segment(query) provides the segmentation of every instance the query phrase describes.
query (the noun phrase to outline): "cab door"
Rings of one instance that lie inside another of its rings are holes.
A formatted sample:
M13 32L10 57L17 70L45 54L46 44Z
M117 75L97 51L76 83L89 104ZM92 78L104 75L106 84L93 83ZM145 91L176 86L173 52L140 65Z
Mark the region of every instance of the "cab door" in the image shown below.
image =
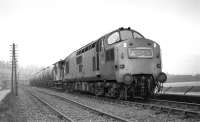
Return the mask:
M100 58L101 56L101 73L103 78L109 80L114 80L115 76L115 67L114 63L115 59L115 49L113 45L110 45L112 46L105 44L107 43L105 38L103 42L104 43L104 47L103 49Z
M96 67L95 65L96 69L95 67L96 72L96 76L99 77L100 75L100 71L99 73L101 65L100 63L101 57L102 56L100 56L102 52L101 53L102 49L102 45L101 47L102 41L100 38L96 43L95 47L96 49L95 48L96 52L96 57L95 55L96 60L95 63Z
M100 57L102 49L101 44L102 46L102 41L100 38L96 43L96 59L97 63L96 64L96 70L99 71L100 69L100 61L101 57Z

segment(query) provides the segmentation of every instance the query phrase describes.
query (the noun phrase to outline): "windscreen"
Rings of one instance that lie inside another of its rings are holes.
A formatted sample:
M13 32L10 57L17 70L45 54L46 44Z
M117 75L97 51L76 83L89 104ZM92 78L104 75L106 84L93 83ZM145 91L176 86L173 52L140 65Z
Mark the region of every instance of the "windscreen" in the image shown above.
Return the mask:
M124 40L133 39L133 35L132 31L128 30L122 30L124 31L120 31L121 40Z
M135 31L131 30L119 30L121 31L117 31L113 33L109 36L107 42L109 43L107 44L112 44L122 41L131 39L140 38L144 38L144 36L143 36L139 33Z

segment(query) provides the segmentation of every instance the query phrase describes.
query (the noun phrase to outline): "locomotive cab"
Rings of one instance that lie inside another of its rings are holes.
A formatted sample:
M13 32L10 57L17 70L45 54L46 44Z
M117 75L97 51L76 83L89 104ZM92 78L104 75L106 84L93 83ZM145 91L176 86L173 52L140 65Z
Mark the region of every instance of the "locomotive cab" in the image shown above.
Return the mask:
M142 35L136 31L130 29L130 28L126 29L120 28L109 35L106 40L106 59L104 72L102 72L104 75L110 78L115 78L116 82L120 84L123 84L124 88L122 89L126 89L125 94L125 96L142 97L151 96L154 92L155 88L160 88L160 84L166 81L166 75L162 72L161 61L160 50L160 46L155 42L151 40L147 39Z

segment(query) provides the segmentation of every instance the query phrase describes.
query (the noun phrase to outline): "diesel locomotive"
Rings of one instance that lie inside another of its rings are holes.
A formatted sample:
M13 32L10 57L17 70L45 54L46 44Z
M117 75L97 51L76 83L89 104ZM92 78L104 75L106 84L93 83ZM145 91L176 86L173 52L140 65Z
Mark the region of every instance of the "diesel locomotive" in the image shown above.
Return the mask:
M55 87L70 91L79 91L88 92L97 95L122 98L123 99L139 97L145 98L150 97L157 91L161 89L162 85L167 79L166 74L162 72L161 52L159 44L151 40L146 38L138 32L130 28L120 28L107 34L77 50L72 53L63 60L57 62L51 66L43 70L35 75L30 84L42 84L47 87Z

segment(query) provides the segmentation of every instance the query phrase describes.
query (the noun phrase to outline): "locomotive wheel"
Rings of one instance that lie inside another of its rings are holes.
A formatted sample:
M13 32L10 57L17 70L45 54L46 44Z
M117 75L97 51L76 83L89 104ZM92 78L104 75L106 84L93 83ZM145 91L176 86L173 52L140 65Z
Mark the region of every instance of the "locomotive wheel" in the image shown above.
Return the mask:
M135 88L133 84L132 83L130 87L129 85L128 92L127 90L128 93L128 97L129 95L132 100L135 96Z
M120 92L118 91L121 91L117 88L110 87L106 88L105 92L105 96L115 98L119 97Z
M126 100L128 99L128 86L127 86L123 84L120 89L120 92L119 99Z
M102 91L99 89L95 89L94 92L95 96L99 96L103 95Z
M94 92L95 96L99 96L99 92L98 89L95 88Z
M94 89L94 93L96 96L100 96L104 95L104 87L100 85L99 86L96 82L95 84L94 87L95 85Z

